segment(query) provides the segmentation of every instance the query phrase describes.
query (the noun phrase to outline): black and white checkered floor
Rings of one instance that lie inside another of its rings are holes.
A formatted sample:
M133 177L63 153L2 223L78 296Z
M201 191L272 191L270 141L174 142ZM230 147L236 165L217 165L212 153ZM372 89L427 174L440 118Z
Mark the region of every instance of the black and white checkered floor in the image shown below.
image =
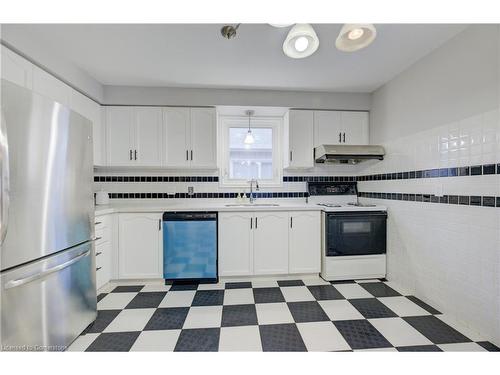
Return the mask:
M378 280L341 282L332 284L318 278L300 280L228 282L216 284L167 286L159 284L111 286L109 292L98 295L98 319L67 349L73 351L349 351L353 350L412 351L499 351L497 347L452 322L438 311L414 297L392 288L390 283Z

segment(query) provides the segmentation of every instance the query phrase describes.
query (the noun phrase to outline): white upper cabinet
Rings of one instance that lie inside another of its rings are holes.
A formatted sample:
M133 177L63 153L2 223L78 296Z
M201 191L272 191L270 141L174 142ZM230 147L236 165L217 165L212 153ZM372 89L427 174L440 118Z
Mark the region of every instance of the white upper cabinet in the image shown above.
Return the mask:
M284 274L288 273L288 212L266 212L256 214L254 224L254 274L259 275Z
M191 140L190 159L192 168L217 168L216 142L216 118L215 109L211 108L191 108Z
M313 152L314 144L314 112L307 110L290 110L285 121L285 146L287 143L289 147L285 147L284 164L284 168L313 168L314 166Z
M164 152L164 166L174 168L216 168L216 132L215 109L211 108L164 108Z
M342 144L342 133L341 112L337 111L314 111L314 147L317 147L323 144Z
M369 144L369 112L341 111L342 125L342 132L343 130L342 139L344 144L357 145L362 145Z
M42 95L46 96L66 106L70 107L71 93L73 89L52 75L34 65L33 72L33 90L38 93Z
M335 144L358 145L364 145L369 143L369 135L368 112L342 111L314 111L314 147L324 144Z
M162 130L161 108L153 107L106 107L106 123L107 165L112 166L161 166L161 152Z
M162 112L161 108L153 107L138 107L135 111L136 120L135 131L135 137L134 160L138 165L149 166L161 166L162 160L161 149L162 151Z
M134 107L106 107L106 139L107 165L112 166L122 166L133 165L134 161L134 138L135 128Z
M290 211L289 250L289 273L316 273L320 272L321 264L321 215L319 211Z
M4 46L0 46L1 56L1 78L7 80L25 88L32 89L33 85L33 64Z
M189 149L188 151L190 140L190 108L176 108L172 107L163 109L164 129L163 135L164 137L164 151L164 165L169 167L178 168L184 168L189 166Z

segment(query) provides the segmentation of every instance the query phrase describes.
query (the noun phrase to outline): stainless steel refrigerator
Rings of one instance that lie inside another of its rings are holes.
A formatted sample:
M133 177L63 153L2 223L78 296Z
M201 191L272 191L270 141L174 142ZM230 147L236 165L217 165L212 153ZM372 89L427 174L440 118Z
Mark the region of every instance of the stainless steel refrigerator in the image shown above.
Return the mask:
M0 307L1 321L0 330L1 350L63 350L96 318L95 256L93 239L94 213L92 184L93 178L92 125L90 121L66 107L45 97L2 79L0 92L1 110L1 132L0 136L1 190Z

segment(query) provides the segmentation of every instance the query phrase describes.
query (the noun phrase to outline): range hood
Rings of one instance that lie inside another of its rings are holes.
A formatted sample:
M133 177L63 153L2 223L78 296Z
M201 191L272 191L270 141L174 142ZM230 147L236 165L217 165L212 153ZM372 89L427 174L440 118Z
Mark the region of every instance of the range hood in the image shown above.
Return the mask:
M314 155L316 163L327 163L350 164L357 164L366 160L383 160L385 153L383 146L373 145L322 145L314 148Z

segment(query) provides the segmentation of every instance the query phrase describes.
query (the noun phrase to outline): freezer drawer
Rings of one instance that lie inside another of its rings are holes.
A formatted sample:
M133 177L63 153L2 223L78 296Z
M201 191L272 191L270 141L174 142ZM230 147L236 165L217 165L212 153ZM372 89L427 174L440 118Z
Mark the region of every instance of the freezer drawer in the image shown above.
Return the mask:
M95 256L92 241L80 245L56 254L39 261L1 273L0 283L1 291L1 326L0 331L1 349L5 351L17 351L34 350L58 351L63 350L96 318Z

